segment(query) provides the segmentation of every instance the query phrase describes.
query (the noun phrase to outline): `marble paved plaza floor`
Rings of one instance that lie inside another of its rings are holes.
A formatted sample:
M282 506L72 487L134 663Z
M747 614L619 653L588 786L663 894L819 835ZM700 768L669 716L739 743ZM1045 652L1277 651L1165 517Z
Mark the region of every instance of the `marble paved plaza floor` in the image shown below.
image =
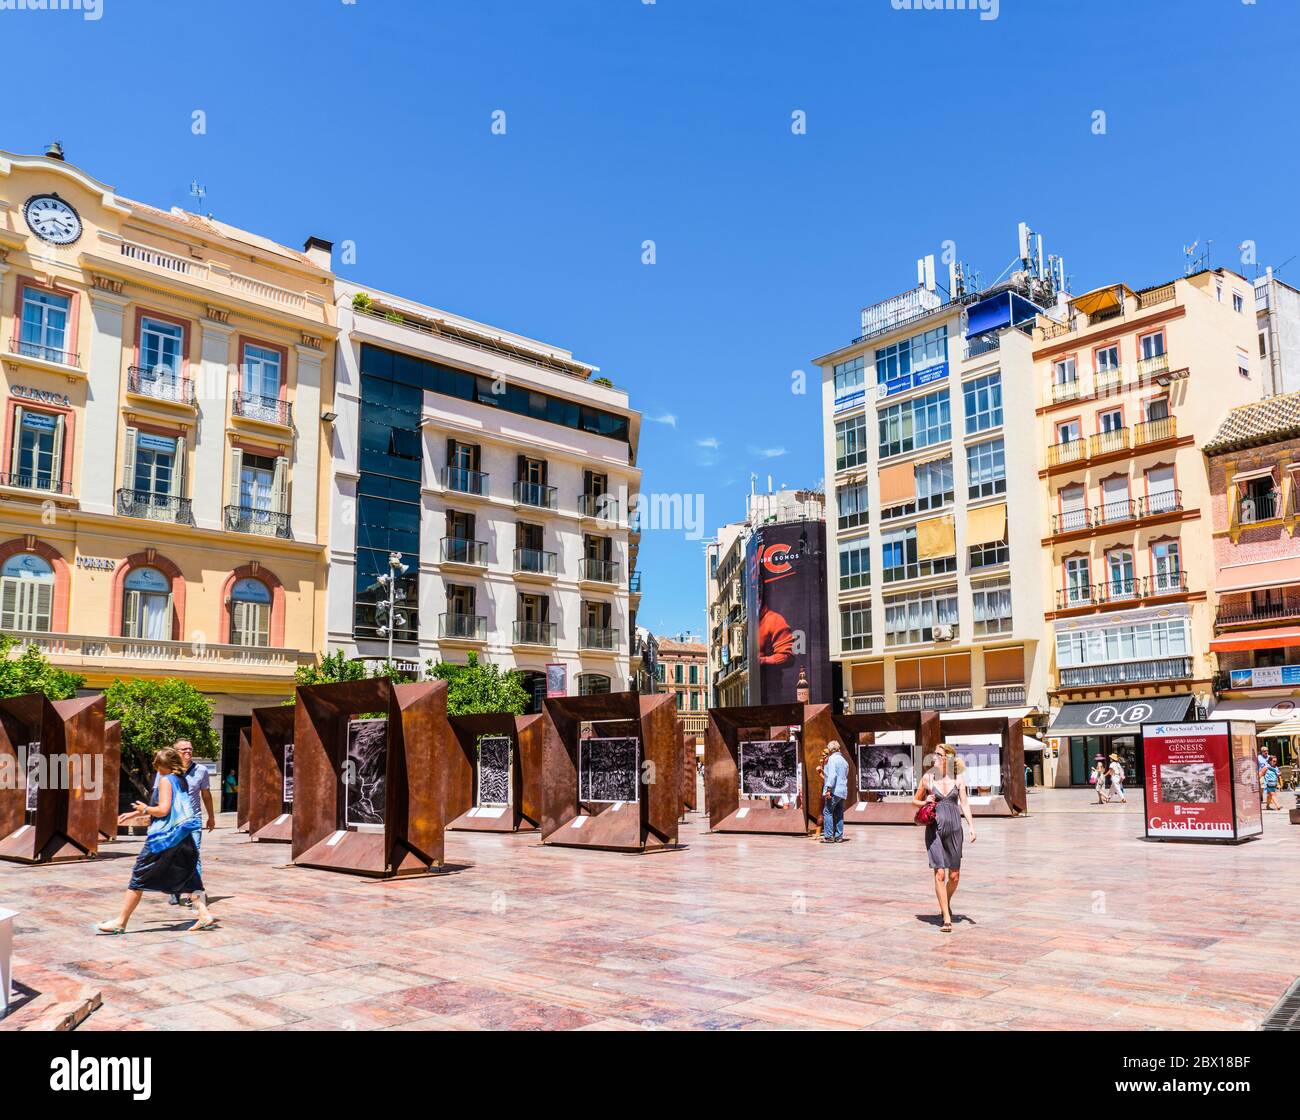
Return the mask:
M1087 791L1035 792L1029 819L980 821L978 843L967 848L955 933L941 935L919 830L907 826L853 827L840 847L785 837L709 835L699 814L682 827L686 850L641 857L541 847L535 837L448 833L446 851L454 872L435 879L385 883L287 867L287 846L250 844L227 815L203 845L204 868L220 929L186 936L180 912L147 895L127 936L94 937L91 923L114 914L139 840L124 839L92 863L43 868L0 863L0 906L18 910L16 980L24 964L88 984L104 1001L79 1029L666 1028L1255 1029L1295 976L1300 830L1282 813L1266 813L1264 838L1238 847L1144 843L1139 805L1089 807Z

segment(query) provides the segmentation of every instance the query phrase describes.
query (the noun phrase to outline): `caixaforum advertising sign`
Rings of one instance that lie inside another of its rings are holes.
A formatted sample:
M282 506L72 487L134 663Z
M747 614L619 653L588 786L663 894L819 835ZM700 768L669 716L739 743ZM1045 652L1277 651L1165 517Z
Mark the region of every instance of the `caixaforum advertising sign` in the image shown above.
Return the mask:
M1257 773L1254 766L1254 727L1250 724L1210 721L1142 725L1146 778L1144 792L1147 837L1230 841L1246 838L1262 830Z

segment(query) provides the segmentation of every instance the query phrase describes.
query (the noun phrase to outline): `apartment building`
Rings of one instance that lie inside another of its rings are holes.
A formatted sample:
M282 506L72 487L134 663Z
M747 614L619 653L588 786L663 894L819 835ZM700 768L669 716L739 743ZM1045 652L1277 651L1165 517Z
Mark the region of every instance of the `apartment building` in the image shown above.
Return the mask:
M1258 335L1258 354L1262 369L1263 395L1270 396L1300 391L1300 290L1280 279L1269 266L1254 282L1255 305Z
M202 215L137 203L63 159L57 145L42 157L0 153L0 323L5 411L0 476L0 630L42 647L54 664L85 675L88 688L100 689L116 678L185 678L211 697L226 746L233 746L254 705L277 703L292 689L294 668L313 659L322 642L326 511L317 500L329 465L322 456L323 412L332 395L333 291L329 244L312 238L300 252Z
M394 553L406 569L397 571L401 604L391 634L395 659L422 666L427 660L464 662L470 654L523 674L536 707L550 687L575 695L633 688L633 655L640 590L636 561L640 534L629 504L640 488L636 456L640 420L623 392L565 350L392 295L340 282L336 295L342 342L338 348L328 623L329 643L368 660L388 655L385 577Z
M1296 477L1300 469L1300 391L1233 408L1203 450L1207 463L1214 557L1215 595L1214 634L1210 644L1216 661L1214 718L1251 718L1284 765L1296 765L1295 737L1300 731L1300 546L1295 539L1300 520L1300 494Z
M678 715L688 733L703 733L707 719L709 695L708 647L703 643L678 638L674 639L661 637L658 641L659 658L657 668L659 685L662 690L674 694Z
M1013 285L944 301L923 286L863 310L861 336L816 360L822 371L828 515L831 657L842 666L845 708L852 712L991 709L1030 720L1046 710L1048 662L1038 580L1042 494L1036 475L1035 449L1025 437L1033 422L1032 328L1038 309Z
M1142 780L1141 722L1179 720L1207 707L1211 678L1212 594L1216 584L1210 494L1200 447L1215 436L1226 410L1261 397L1253 284L1231 271L1215 268L1138 291L1118 283L1073 298L1059 318L1037 330L1034 341L1041 478L1045 484L1050 515L1042 525L1044 613L1054 635L1053 720L1049 732L1058 751L1055 785L1084 785L1095 757L1119 754L1131 779Z

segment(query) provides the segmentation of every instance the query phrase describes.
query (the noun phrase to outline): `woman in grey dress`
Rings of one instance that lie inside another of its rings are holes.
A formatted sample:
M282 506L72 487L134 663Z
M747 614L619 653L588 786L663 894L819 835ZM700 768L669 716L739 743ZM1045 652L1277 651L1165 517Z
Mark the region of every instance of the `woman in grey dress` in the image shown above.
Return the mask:
M947 744L941 744L936 751L933 767L924 774L913 800L913 805L918 809L927 804L934 804L934 819L927 824L925 836L929 865L933 871L936 896L941 910L941 932L952 933L951 900L959 884L963 841L962 818L967 820L972 844L977 838L970 809L966 784L959 772L956 750Z

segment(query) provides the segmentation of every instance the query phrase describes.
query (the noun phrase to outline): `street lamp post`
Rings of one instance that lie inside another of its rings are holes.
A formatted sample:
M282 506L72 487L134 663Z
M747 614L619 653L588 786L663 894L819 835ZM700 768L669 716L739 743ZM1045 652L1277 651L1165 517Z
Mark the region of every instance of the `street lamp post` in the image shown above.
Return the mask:
M396 629L405 625L407 620L406 616L398 611L398 603L406 600L406 592L399 584L400 577L408 571L409 567L402 562L400 553L395 551L390 553L388 560L389 572L378 577L377 583L387 591L387 600L378 604L378 612L383 616L383 623L377 627L377 633L382 637L387 636L387 663L391 670L393 654L394 633Z

